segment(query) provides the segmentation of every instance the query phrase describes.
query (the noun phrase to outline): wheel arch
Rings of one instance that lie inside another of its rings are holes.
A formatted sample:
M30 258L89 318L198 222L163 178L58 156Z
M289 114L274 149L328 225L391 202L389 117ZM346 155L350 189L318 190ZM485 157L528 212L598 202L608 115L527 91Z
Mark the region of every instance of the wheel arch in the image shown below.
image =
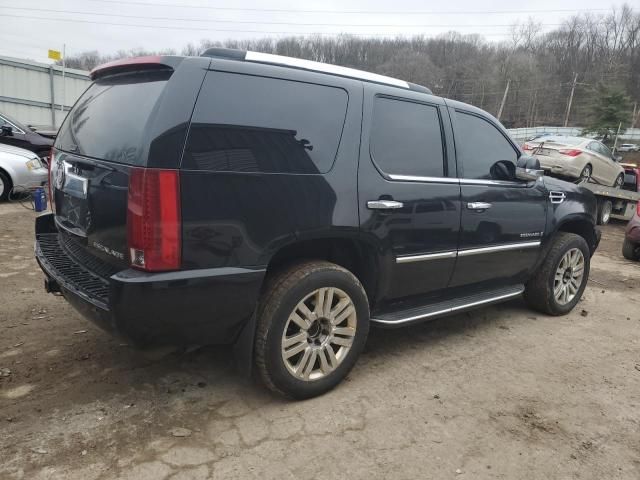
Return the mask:
M584 238L588 245L592 256L599 242L599 236L595 226L591 218L590 218L585 215L574 215L562 220L555 229L554 233L563 232L576 234Z
M378 289L378 281L381 264L379 256L374 246L355 235L346 234L293 240L278 247L268 259L263 289L267 286L267 277L280 269L297 262L308 260L325 260L341 266L355 275L363 286L371 306L375 301ZM254 342L257 324L255 312L244 326L237 338L233 348L237 366L240 372L247 377L251 376L253 370Z
M380 263L374 247L357 236L337 235L325 237L309 238L295 240L279 247L270 258L267 265L267 275L291 263L306 260L325 260L339 265L353 273L362 284L369 299L370 303L374 302L378 287L377 280L379 276Z
M4 187L8 188L7 195L8 196L14 184L14 181L12 176L11 171L7 170L3 165L0 165L0 173L4 174L8 179L10 183L10 185Z

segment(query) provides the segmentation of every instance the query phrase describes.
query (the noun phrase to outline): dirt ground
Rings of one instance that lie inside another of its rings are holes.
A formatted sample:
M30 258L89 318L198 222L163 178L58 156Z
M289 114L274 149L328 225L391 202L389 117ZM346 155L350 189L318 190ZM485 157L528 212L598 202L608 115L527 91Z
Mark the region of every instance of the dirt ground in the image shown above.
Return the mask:
M209 348L165 355L140 353L90 325L61 299L43 292L42 275L33 259L33 214L17 205L0 204L0 479L231 479L235 478L464 479L640 479L640 265L625 261L620 254L624 227L620 224L605 226L602 244L593 260L591 278L583 299L571 315L555 318L527 311L521 300L396 331L372 330L366 351L345 383L324 397L295 403L272 396L260 386L238 376L233 367L230 348Z

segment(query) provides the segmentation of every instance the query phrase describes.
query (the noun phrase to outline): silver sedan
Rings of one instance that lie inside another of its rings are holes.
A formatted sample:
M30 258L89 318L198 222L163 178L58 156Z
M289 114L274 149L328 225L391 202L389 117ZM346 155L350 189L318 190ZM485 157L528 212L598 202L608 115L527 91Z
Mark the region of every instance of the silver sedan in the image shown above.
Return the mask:
M614 157L610 149L600 142L589 138L564 136L544 136L527 142L522 146L523 150L539 159L542 168L549 173L573 178L592 179L601 184L620 188L624 182L624 169Z
M46 167L37 155L30 151L24 149L3 144L0 144L0 201L6 200L12 190L17 191L29 190L38 186L42 186L46 184L48 177L48 171Z

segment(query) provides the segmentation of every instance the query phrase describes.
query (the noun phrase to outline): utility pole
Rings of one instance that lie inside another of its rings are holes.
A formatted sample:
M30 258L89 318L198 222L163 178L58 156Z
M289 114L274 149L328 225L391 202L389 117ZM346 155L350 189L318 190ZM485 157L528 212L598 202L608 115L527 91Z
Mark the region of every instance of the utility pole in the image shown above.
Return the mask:
M497 115L497 120L500 120L506 101L508 93L510 86L510 77L507 81L506 87L503 96Z
M614 142L613 149L614 153L616 151L618 139L621 128L621 126L622 122L620 122L617 131L616 136Z
M634 104L632 118L631 128L635 128L638 118L640 115L640 111L638 111L637 106L637 102L634 102Z
M578 74L576 73L574 76L570 95L566 112L564 123L564 127L567 127L568 125L570 115L574 93L577 83Z
M66 44L63 44L62 67L62 90L61 113L61 118L64 119L64 107L66 103L66 87L65 80L66 58Z

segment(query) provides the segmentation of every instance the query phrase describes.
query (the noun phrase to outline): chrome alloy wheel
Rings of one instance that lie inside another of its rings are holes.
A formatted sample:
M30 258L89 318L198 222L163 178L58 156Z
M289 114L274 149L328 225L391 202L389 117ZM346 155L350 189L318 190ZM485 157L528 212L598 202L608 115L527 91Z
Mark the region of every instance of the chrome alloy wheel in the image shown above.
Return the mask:
M281 341L281 352L284 363L290 373L299 380L310 381L321 379L335 370L346 357L353 343L356 331L357 319L356 310L352 299L343 291L337 288L328 287L315 290L298 303L288 318Z
M577 248L572 248L564 254L556 270L554 281L554 295L557 302L561 305L565 305L573 300L581 286L584 274L585 262L584 256L581 250Z

